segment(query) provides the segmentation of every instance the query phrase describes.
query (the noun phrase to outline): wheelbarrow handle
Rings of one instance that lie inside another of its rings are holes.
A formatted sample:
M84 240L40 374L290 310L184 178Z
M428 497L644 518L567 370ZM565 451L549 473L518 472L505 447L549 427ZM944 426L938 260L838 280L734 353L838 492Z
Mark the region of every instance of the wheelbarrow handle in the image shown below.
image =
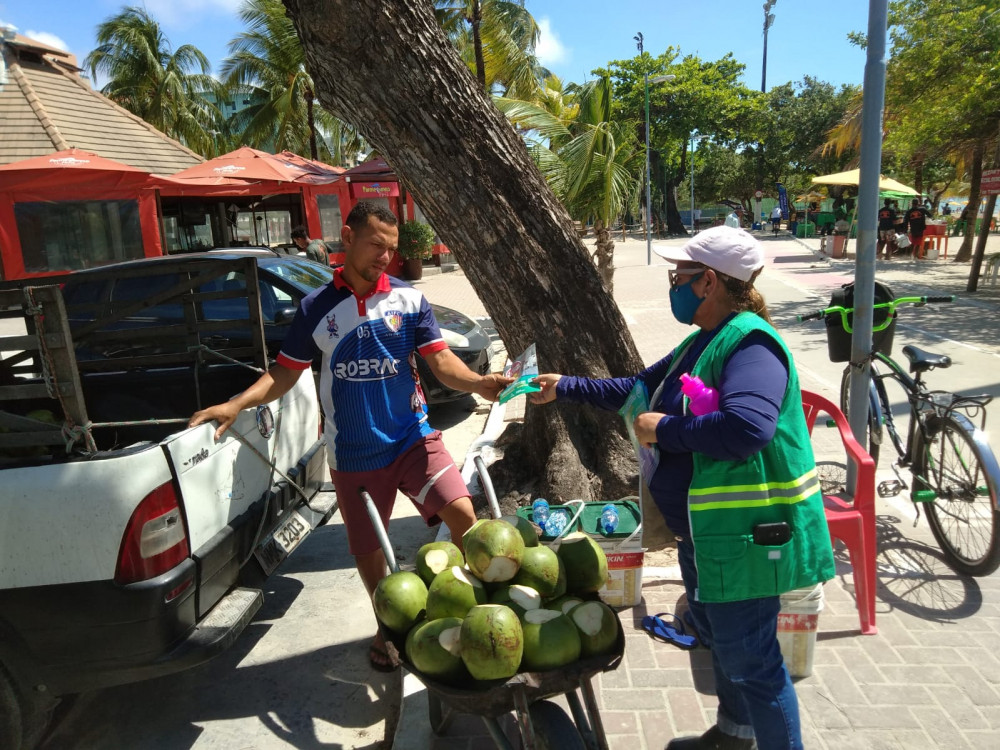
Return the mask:
M502 514L494 488L484 460L479 454L474 457L474 463L480 478L483 488L488 500L493 518L497 519L501 518Z
M398 572L399 568L386 532L375 504L371 496L364 487L359 489L359 493L366 507L375 532L390 570L393 573Z

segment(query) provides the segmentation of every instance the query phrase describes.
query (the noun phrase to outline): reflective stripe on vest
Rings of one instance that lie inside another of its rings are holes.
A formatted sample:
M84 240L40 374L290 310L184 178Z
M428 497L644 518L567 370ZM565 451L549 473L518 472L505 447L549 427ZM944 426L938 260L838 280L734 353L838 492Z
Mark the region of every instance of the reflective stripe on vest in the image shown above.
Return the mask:
M759 507L779 504L792 505L820 493L815 467L798 478L787 482L776 482L756 484L696 488L689 489L689 508L691 512L710 510Z

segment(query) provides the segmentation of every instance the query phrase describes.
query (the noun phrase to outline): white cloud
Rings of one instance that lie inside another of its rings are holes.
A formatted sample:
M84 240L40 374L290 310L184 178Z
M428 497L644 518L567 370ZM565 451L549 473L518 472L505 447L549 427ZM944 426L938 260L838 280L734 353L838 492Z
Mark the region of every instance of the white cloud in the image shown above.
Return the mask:
M25 30L24 36L38 42L67 52L70 51L68 44L59 37L51 33L43 31Z
M535 54L542 65L548 66L565 62L569 56L569 52L552 29L550 19L542 18L538 21L539 35L535 50Z

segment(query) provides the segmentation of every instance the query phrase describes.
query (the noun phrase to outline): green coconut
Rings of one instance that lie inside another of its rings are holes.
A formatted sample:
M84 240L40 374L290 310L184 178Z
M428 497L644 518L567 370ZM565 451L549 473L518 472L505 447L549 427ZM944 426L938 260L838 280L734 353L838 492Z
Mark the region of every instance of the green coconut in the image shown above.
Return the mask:
M406 634L424 613L428 594L428 590L422 579L415 573L407 571L399 571L383 578L376 587L373 597L374 610L379 621L388 628L399 635Z
M471 607L488 602L487 593L481 582L466 569L456 565L440 572L433 580L428 590L426 601L427 619L432 620L449 617L464 618Z
M601 601L588 601L573 607L567 615L579 632L581 644L581 652L584 657L594 656L608 653L613 650L617 642L618 628L617 614Z
M522 517L517 515L506 515L501 517L501 520L515 526L521 535L526 548L535 547L539 545L539 535L534 524Z
M575 606L582 604L584 600L576 596L570 595L564 595L544 602L544 608L554 610L560 611L564 614L568 614Z
M548 546L537 546L525 549L519 569L513 579L513 583L524 585L533 588L546 598L556 595L558 588L560 568L559 556Z
M484 520L475 524L463 537L467 567L482 581L489 583L510 581L517 574L525 549L524 542L518 530L510 524L500 520Z
M547 609L530 610L525 614L522 624L524 645L521 669L528 671L542 671L560 668L577 660L581 653L581 639L577 628L569 617L558 611Z
M421 623L412 628L406 639L405 652L408 659L420 672L451 684L458 684L469 680L469 674L461 658L461 649L460 638L462 618L449 617Z
M608 568L605 553L589 535L581 532L574 532L563 538L558 550L558 556L564 563L567 579L567 590L571 593L589 593L596 592L602 588L608 579Z
M506 584L490 596L490 603L508 606L522 619L527 611L539 609L542 603L542 598L538 591L528 586L513 584Z
M493 604L474 606L463 620L460 639L462 660L472 677L477 680L507 679L515 674L521 662L523 653L523 632L519 618L509 607Z
M465 562L462 553L456 545L449 541L427 543L419 549L416 558L416 571L429 587L436 575L442 571L455 566L463 566Z

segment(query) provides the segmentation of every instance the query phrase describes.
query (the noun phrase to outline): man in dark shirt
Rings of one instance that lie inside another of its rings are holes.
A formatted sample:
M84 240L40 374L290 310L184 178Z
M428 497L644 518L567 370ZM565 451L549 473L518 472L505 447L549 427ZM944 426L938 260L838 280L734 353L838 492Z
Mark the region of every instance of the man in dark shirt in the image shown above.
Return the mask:
M894 225L896 221L896 213L891 204L891 200L887 198L884 202L884 206L878 211L878 239L876 256L881 255L884 248L887 260L896 249Z
M920 203L919 199L914 198L910 207L905 214L905 221L908 227L912 247L916 258L921 258L923 254L923 236L926 229L926 220L930 215L927 209Z

